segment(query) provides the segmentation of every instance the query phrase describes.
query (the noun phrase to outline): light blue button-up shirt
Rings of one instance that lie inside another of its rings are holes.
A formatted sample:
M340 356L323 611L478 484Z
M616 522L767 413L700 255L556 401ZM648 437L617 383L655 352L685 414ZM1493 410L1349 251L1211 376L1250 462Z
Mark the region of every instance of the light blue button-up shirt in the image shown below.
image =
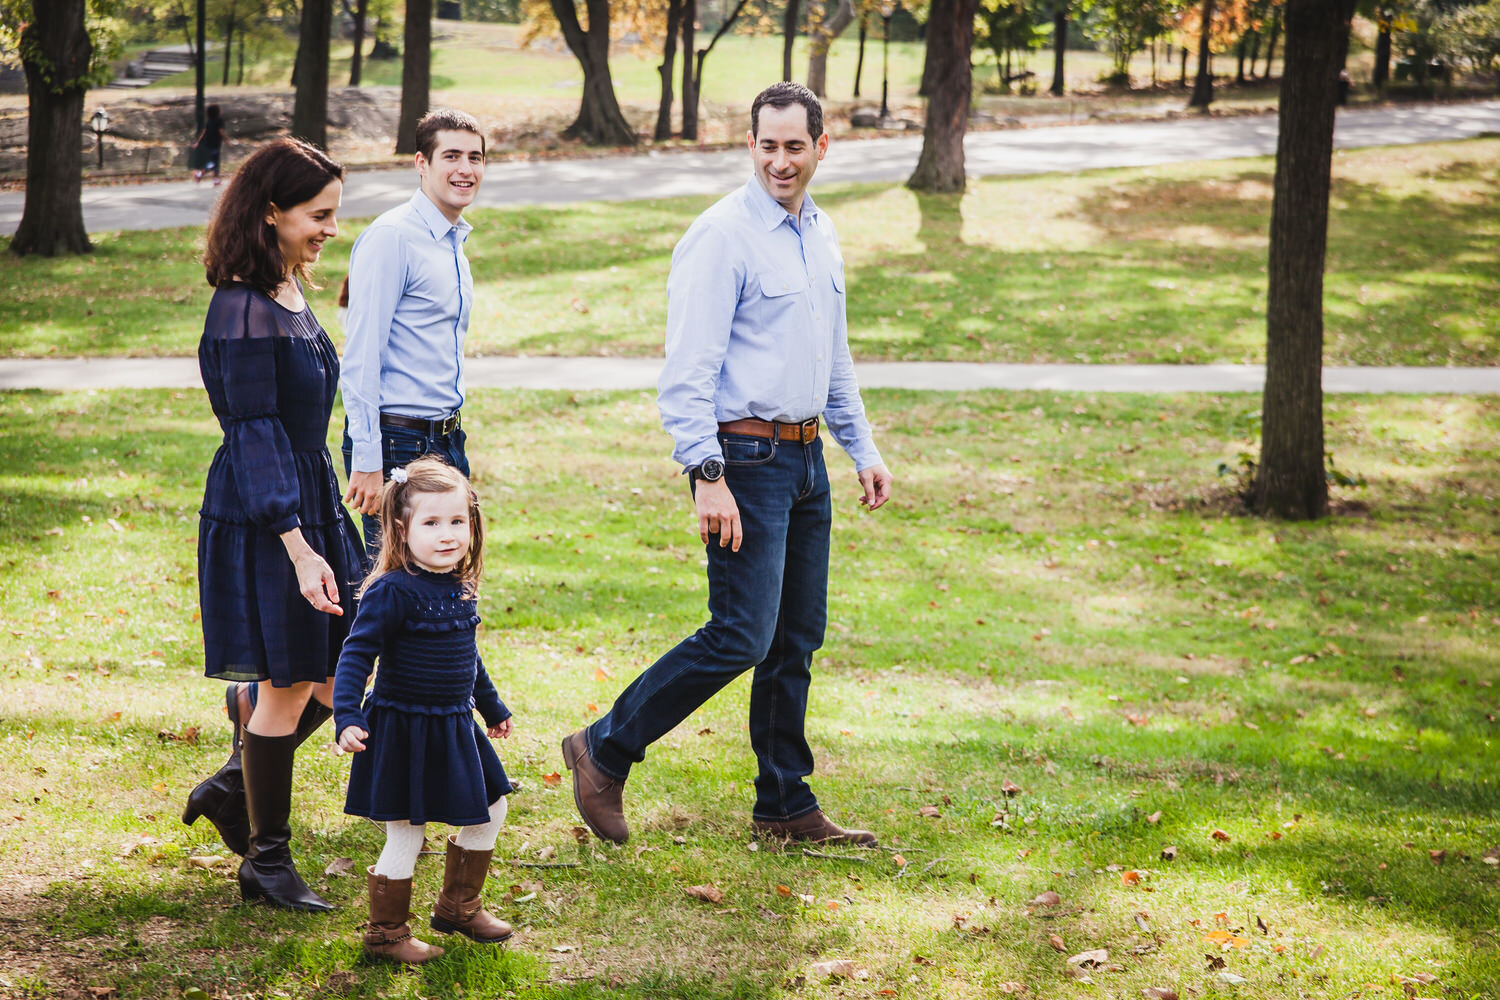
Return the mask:
M718 423L749 417L795 423L821 415L829 433L850 455L859 471L881 463L856 382L847 338L844 265L834 224L806 195L797 221L752 177L743 187L727 196L698 217L675 247L669 279L665 364L658 380L660 414L674 441L673 457L687 468L723 456L717 439Z
M462 246L472 228L466 221L451 223L420 189L407 204L382 213L359 237L351 250L347 334L340 381L353 449L352 471L368 472L382 470L380 411L431 419L446 418L464 404L463 349L473 298L473 280Z

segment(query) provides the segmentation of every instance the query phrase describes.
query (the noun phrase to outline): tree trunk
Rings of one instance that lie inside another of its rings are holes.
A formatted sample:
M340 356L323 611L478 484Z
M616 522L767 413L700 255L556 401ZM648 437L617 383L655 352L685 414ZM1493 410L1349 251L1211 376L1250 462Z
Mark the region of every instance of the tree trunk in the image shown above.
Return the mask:
M359 0L353 17L353 49L350 68L349 87L361 85L363 51L366 29L366 22L368 10L368 0Z
M699 85L701 78L703 55L695 56L695 38L697 5L696 0L684 0L681 14L682 64L681 86L682 90L682 138L686 140L698 140L698 128Z
M1382 19L1376 45L1372 83L1378 89L1383 89L1388 81L1389 76L1392 46L1392 37L1389 21Z
M1276 8L1272 14L1271 29L1268 44L1265 68L1263 79L1269 79L1271 74L1273 62L1282 26L1282 18L1280 10Z
M1053 19L1054 41L1054 74L1050 90L1054 96L1064 96L1065 89L1064 69L1068 21L1066 4L1059 2L1055 11Z
M235 24L235 20L232 14L227 20L221 82L221 86L228 86L231 66L230 56L233 50L232 46Z
M1248 34L1241 36L1237 46L1237 58L1236 83L1242 86L1245 82L1245 67L1248 43Z
M327 108L329 65L329 51L333 9L331 0L303 0L300 34L294 71L295 87L292 134L320 148L327 148Z
M402 91L395 152L399 155L411 155L417 152L415 131L418 121L428 112L430 104L431 43L432 0L406 0L403 45Z
M973 23L978 0L933 0L927 24L927 63L936 67L926 113L923 145L918 164L906 185L914 190L940 192L964 192L966 183L963 142L966 130L972 92L972 67Z
M93 249L84 226L81 203L82 127L86 80L93 52L85 21L85 0L51 0L34 4L34 18L21 33L21 49L28 93L28 136L25 199L22 217L9 248L16 255L34 253L49 257L61 254L86 253Z
M1323 289L1334 126L1339 74L1344 62L1355 0L1289 0L1285 9L1287 48L1280 91L1279 131L1270 236L1268 278L1266 382L1263 397L1261 458L1248 499L1254 513L1290 519L1316 519L1328 513L1322 414Z
M1210 60L1210 46L1215 0L1203 0L1202 7L1197 71L1193 91L1188 106L1205 109L1211 105L1213 98L1213 84Z
M935 78L941 68L934 63L929 36L924 47L924 55L923 68L917 96L926 98L932 96ZM929 35L933 24L931 12L929 7L929 17L924 29L924 33ZM889 18L885 23L886 38L883 43L888 46Z
M855 76L852 96L857 99L861 96L861 81L867 35L867 14L861 10L859 17L858 51Z
M792 81L792 53L798 26L800 14L800 0L787 0L784 16L784 29L782 71L781 80L786 81Z
M677 43L683 4L681 0L668 0L667 15L667 24L663 45L663 60L658 69L660 80L660 94L658 112L653 138L655 142L671 139L671 115L674 98L673 77L675 66ZM690 59L691 53L690 48L686 53Z
M1183 89L1187 88L1186 68L1189 52L1186 46L1182 46L1180 50L1180 69L1179 86Z
M827 56L833 42L853 22L855 14L852 0L839 0L832 14L825 16L811 32L807 86L820 98L826 97Z
M1260 55L1261 41L1261 35L1258 29L1251 33L1250 39L1249 62L1249 71L1248 75L1252 80L1256 77L1255 67Z
M610 16L608 0L585 0L589 23L587 30L583 28L572 0L550 0L550 5L560 24L565 41L583 70L584 82L579 113L575 120L562 134L565 138L578 139L589 145L634 146L638 138L620 110L614 89L608 60L610 40L609 28Z

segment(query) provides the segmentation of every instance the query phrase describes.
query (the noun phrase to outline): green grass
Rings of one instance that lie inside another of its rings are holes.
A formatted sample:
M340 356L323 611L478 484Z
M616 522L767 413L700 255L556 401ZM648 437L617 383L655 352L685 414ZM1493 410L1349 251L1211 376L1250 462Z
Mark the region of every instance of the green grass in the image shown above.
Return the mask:
M850 340L857 358L1030 362L1259 362L1264 356L1265 259L1273 164L1257 159L977 181L965 197L921 196L890 185L828 186L815 194L839 224L848 270ZM1500 140L1487 140L1342 152L1336 156L1326 288L1325 360L1331 364L1489 365L1495 363L1500 322ZM673 200L473 211L476 231L467 246L478 286L469 343L472 353L656 355L660 350L671 247L710 197ZM195 350L209 293L195 262L200 230L103 234L91 257L15 260L0 278L0 344L10 356L188 354ZM333 297L361 222L352 222L324 253L328 288L313 300L325 323L335 328Z
M1436 975L1418 996L1495 997L1500 975L1500 870L1483 859L1500 841L1497 771L1500 400L1331 397L1326 408L1330 451L1368 486L1337 491L1340 515L1318 524L1271 524L1230 515L1216 467L1254 445L1258 397L870 393L867 401L898 489L888 509L863 517L846 458L830 457L836 489L828 643L818 659L808 731L819 763L813 786L834 816L874 826L890 850L846 861L749 846L752 763L744 733L748 685L737 681L654 748L627 787L630 845L580 847L557 743L704 616L701 553L650 394L475 393L467 410L476 476L489 523L482 651L518 725L500 752L520 783L487 897L520 931L504 951L463 944L419 971L364 964L357 955L362 885L321 873L338 856L370 864L381 836L340 811L346 762L311 748L298 758L296 853L304 873L341 907L333 916L298 916L238 905L231 868L198 869L187 858L213 852L211 830L178 823L183 795L228 747L216 685L201 680L193 551L202 476L219 436L200 393L9 393L0 400L0 772L0 876L7 888L0 996L49 996L111 986L125 998L173 996L195 986L216 997L995 997L1022 983L1035 998L1138 997L1149 986L1205 997L1404 997L1396 976ZM1064 975L1065 957L1099 946L1120 969L1091 969L1092 986ZM441 874L435 858L421 861L415 909L425 911ZM849 959L860 978L824 983L809 967ZM726 893L717 907L682 892L704 883ZM1206 954L1248 983L1217 983ZM550 857L578 868L517 868Z

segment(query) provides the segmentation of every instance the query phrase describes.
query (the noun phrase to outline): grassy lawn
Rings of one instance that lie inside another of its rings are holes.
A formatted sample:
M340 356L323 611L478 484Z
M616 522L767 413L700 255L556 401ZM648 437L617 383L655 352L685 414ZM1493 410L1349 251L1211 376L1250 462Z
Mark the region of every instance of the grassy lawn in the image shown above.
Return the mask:
M1338 491L1339 515L1319 524L1269 524L1230 515L1215 468L1254 444L1258 397L871 393L868 402L899 489L888 510L862 517L847 460L831 458L837 485L830 625L809 715L818 793L835 817L873 825L890 851L824 858L752 843L747 830L753 766L743 729L749 688L737 681L655 748L626 789L633 839L622 849L580 845L557 743L703 616L701 555L650 394L475 393L468 411L476 476L491 527L481 647L519 728L500 751L522 785L499 843L488 899L520 931L505 951L464 944L417 972L361 962L362 882L322 874L337 857L372 864L381 836L341 811L346 762L310 748L299 760L296 851L304 874L341 909L321 918L243 907L207 824L187 829L177 819L185 793L227 750L218 686L201 679L193 549L203 472L219 436L200 393L136 392L8 395L0 403L0 756L1 997L52 997L93 987L130 997L461 997L970 997L1133 998L1154 987L1193 997L1407 997L1495 997L1500 974L1500 788L1497 783L1500 400L1337 397L1328 401L1329 450L1368 486ZM426 911L441 871L430 857L420 862L415 909ZM1066 959L1094 948L1109 957L1071 978ZM848 959L851 977L826 981L815 963ZM723 891L722 903L699 902L683 890L706 884Z
M1256 159L979 181L965 197L923 196L889 185L830 186L816 194L838 223L848 268L850 339L857 358L1032 362L1257 362L1263 360L1266 244L1273 164ZM1497 361L1500 299L1500 139L1337 153L1328 264L1325 358L1329 364L1490 365ZM657 355L665 314L664 284L674 242L711 197L476 211L468 251L478 283L469 349L476 354ZM195 350L210 291L195 260L202 231L195 229L104 234L88 258L14 260L0 277L0 342L9 356L190 354ZM337 327L333 298L360 222L355 221L324 251L325 290L313 300L325 323Z

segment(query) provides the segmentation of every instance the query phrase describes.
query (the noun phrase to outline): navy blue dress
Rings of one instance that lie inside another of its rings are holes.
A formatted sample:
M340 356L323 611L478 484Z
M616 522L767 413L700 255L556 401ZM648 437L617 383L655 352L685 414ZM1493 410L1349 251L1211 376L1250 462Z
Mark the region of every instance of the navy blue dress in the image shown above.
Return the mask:
M491 742L472 716L476 708L488 726L496 726L511 716L491 682L476 648L476 628L480 621L475 600L463 596L456 575L396 570L376 578L365 589L354 625L340 658L334 686L335 731L341 733L351 724L367 731L366 749L353 755L345 812L381 821L404 820L418 826L434 820L461 827L489 822L489 804L513 790ZM360 704L377 656L380 662L372 689Z
M208 472L198 536L199 591L207 676L233 681L270 680L275 687L329 679L356 610L353 592L363 572L362 549L340 502L340 491L325 440L340 373L335 349L309 309L293 313L264 294L241 284L219 288L212 296L199 349L200 371L211 405L225 435ZM301 595L294 566L278 536L297 526L310 546L327 561L338 579L342 617L319 612Z

